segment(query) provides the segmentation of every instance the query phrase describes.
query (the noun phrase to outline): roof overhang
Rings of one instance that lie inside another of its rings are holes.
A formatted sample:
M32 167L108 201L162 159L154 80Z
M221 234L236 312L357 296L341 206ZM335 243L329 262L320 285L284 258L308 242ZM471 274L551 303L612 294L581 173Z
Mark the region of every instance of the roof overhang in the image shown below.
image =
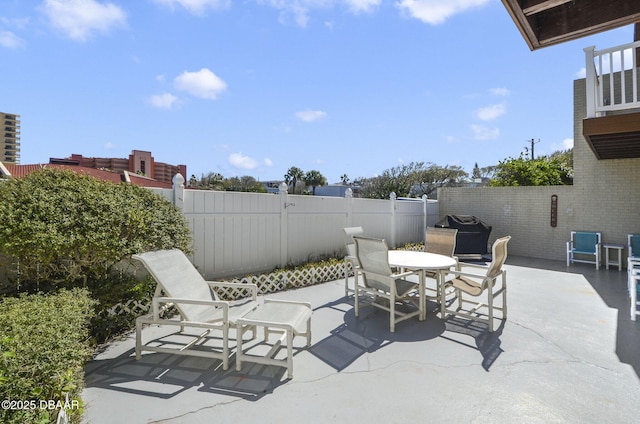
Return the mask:
M585 119L583 119L583 135L597 158L601 160L606 159L640 158L640 113L628 113L624 114Z
M531 50L534 50L601 32L615 28L640 22L640 1L636 0L501 0Z

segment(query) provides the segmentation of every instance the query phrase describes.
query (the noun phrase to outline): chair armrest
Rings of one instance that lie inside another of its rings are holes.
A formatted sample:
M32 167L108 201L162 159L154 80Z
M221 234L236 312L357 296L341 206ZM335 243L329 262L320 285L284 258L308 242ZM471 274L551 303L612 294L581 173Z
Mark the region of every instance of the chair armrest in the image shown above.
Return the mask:
M488 275L484 274L478 274L467 272L455 271L451 271L448 275L462 276L476 278L482 279L491 278L495 278L500 275L504 273L505 271L503 268L500 272L490 277Z
M275 303L294 304L306 306L311 309L311 302L307 302L288 300L275 299L269 298L265 298L263 303Z
M159 304L165 304L169 306L183 304L189 304L209 306L222 308L223 318L226 322L228 320L229 306L229 302L225 301L221 301L201 299L175 298L171 297L153 297L152 302L152 316L157 320L159 316Z
M257 298L258 288L256 284L248 283L239 283L225 282L211 281L207 281L207 283L212 289L217 287L218 288L234 288L245 289L249 291L251 295L254 300Z
M229 302L225 301L221 301L198 299L179 298L165 297L154 297L153 300L154 303L162 303L183 304L187 304L202 305L220 307L224 309L229 309Z
M471 263L460 262L462 263L458 263L457 270L456 272L460 272L463 268L467 268L480 269L485 271L489 268L487 265L469 264ZM450 272L450 273L454 273L454 272Z
M408 276L415 275L419 275L421 271L420 269L415 269L417 270L413 270L403 271L399 273L394 273L389 276L391 278L395 280L398 279L403 279Z

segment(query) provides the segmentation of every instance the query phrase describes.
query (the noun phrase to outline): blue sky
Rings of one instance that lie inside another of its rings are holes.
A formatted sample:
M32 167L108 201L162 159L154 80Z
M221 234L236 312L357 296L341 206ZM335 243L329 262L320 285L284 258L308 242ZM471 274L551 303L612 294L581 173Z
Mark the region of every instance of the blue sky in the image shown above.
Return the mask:
M573 80L584 75L584 47L606 48L634 41L632 26L531 52L499 0L2 0L0 9L0 111L21 114L21 164L46 163L50 157L67 157L74 153L98 157L127 157L133 149L151 151L157 161L187 165L190 176L216 171L227 177L249 175L261 180L281 179L291 166L320 171L333 184L345 173L352 179L373 176L389 168L416 161L462 166L470 174L476 162L481 168L521 154L533 138L536 156L573 146Z

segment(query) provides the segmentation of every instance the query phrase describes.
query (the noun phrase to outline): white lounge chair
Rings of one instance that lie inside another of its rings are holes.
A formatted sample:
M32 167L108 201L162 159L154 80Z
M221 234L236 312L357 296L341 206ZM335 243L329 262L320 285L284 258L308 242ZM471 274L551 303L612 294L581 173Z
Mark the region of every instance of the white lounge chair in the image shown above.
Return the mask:
M142 350L183 355L188 355L221 359L224 371L228 369L230 352L229 345L229 326L235 327L237 320L258 307L256 285L205 281L201 275L182 251L177 249L148 252L131 256L141 262L158 284L152 303L152 313L136 319L136 359L140 359ZM178 349L149 344L143 345L141 339L141 331L144 324L170 325L180 327L180 332L184 331L185 327L201 328L206 330L189 343ZM213 289L217 287L225 287L248 291L249 297L235 301L221 301ZM213 330L222 331L222 349L212 348L191 349ZM177 317L161 318L161 312L173 304L180 315ZM241 339L242 334L236 336Z

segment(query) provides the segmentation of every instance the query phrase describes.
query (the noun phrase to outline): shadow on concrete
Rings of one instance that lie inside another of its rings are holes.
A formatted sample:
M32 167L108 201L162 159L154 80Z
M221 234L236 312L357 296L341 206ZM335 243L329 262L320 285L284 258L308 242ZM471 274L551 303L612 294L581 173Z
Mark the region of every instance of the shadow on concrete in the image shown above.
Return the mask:
M425 341L440 337L467 346L480 352L483 358L482 365L487 372L503 350L500 347L500 336L504 327L504 320L493 333L489 333L487 325L476 321L466 320L457 317L449 318L445 323L435 312L436 304L428 304L428 312L425 321L412 319L398 323L395 332L389 332L389 314L374 307L361 309L360 317L355 317L353 307L344 313L344 323L332 330L329 336L311 346L309 352L339 372L343 370L363 355L385 347L392 343L407 343ZM475 341L475 345L465 343L447 336L445 331L452 331L469 337ZM353 306L353 297L330 302L315 309L327 308L338 309L338 305L346 303Z
M621 362L628 364L633 367L636 374L640 377L640 321L630 321L630 301L627 289L627 274L625 269L618 271L615 266L608 270L602 265L598 271L593 264L574 263L567 267L565 262L521 257L515 256L508 259L506 264L582 275L586 280L609 307L618 311L616 330L616 353Z
M477 349L482 354L482 366L485 371L489 371L492 366L503 351L500 339L505 325L505 321L501 319L499 327L494 327L494 333L488 332L488 325L480 322L465 319L458 317L449 317L446 321L446 330L471 337L475 341L475 346L464 343L459 340L443 335L441 337L456 343L462 344L471 348Z
M250 400L258 400L288 380L282 378L287 368L252 364L244 364L242 372L235 372L235 362L231 360L229 370L223 371L221 361L216 359L158 353L143 354L140 360L136 360L134 349L131 349L115 358L102 360L94 360L87 364L85 382L87 387L97 387L122 392L167 399L171 398L193 387L198 387L198 391L224 394Z

